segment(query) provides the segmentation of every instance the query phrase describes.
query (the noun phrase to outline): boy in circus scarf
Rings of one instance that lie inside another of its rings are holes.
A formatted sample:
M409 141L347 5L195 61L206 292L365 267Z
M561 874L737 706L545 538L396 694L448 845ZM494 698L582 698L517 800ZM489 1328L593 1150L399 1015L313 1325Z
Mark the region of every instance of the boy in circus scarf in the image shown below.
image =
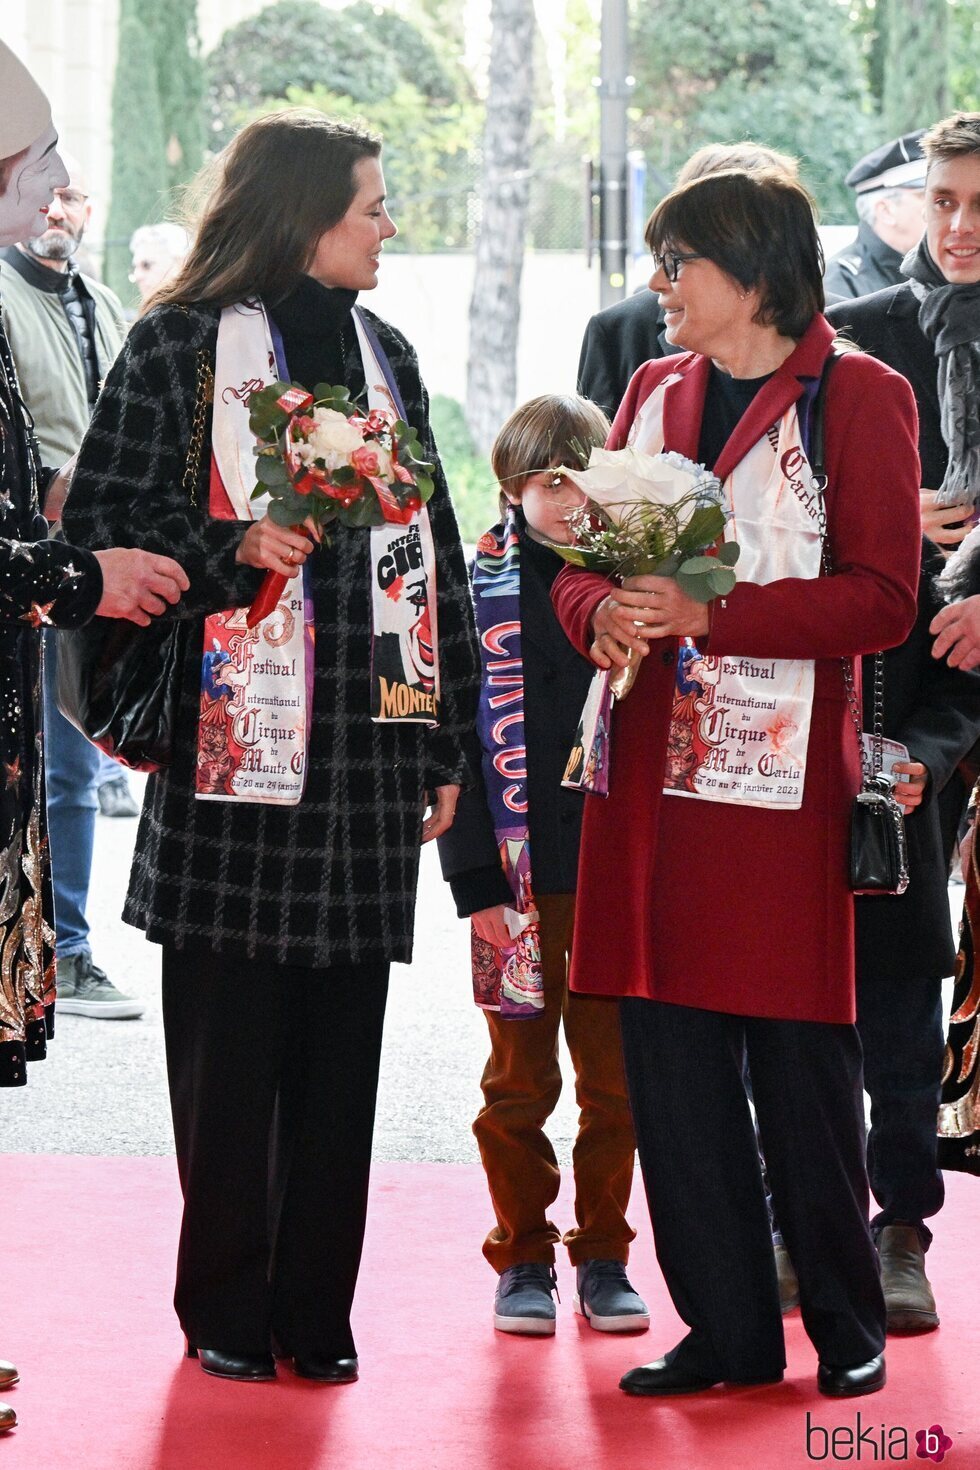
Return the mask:
M549 1336L556 1331L554 1248L564 1242L576 1271L575 1308L600 1332L646 1330L650 1316L624 1271L634 1233L626 1220L635 1147L624 1078L617 1008L603 998L570 994L567 986L583 794L561 788L561 780L593 671L566 639L551 606L550 587L564 562L547 543L571 540L568 516L585 498L555 467L578 462L583 449L604 443L609 424L600 410L583 398L545 395L515 411L499 433L490 457L500 488L501 520L479 540L472 576L483 670L473 769L483 777L460 797L454 827L439 840L441 863L461 917L471 918L475 1001L486 1013L492 1050L481 1081L485 1102L474 1124L497 1223L484 1241L484 1255L498 1273L493 1325L503 1332ZM559 1164L543 1128L562 1090L557 1038L562 1023L574 1068L580 1115L573 1155L576 1224L563 1235L549 1215L559 1189Z

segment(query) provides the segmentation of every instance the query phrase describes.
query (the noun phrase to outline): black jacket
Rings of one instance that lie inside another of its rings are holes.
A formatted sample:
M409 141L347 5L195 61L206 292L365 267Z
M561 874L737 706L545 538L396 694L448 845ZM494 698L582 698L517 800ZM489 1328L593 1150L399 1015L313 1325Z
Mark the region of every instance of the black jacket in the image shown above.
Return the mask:
M536 895L575 892L584 795L561 787L561 781L594 670L569 642L559 624L550 599L550 587L563 564L558 556L522 534L520 568L521 644L524 669L524 725L528 778L528 820L533 888ZM460 797L453 827L437 841L444 877L449 881L460 918L500 903L511 903L513 898L502 870L481 772L482 751L475 734L466 753L477 780Z
M923 487L934 489L941 483L947 466L948 452L941 432L937 380L937 361L932 346L918 324L918 302L908 281L852 302L843 302L827 309L827 318L840 334L906 377L915 395L919 419L919 447Z
M932 659L929 625L941 605L933 580L945 564L937 548L925 541L916 622L905 643L884 653L884 734L907 745L911 759L924 762L931 776L922 805L906 818L910 883L904 895L856 898L856 971L859 981L943 977L953 972L955 956L947 896L947 861L940 824L939 794L980 735L980 674L951 669L945 660ZM864 729L873 726L873 659L863 659Z
M899 271L904 255L882 240L868 223L861 221L856 239L827 262L824 278L824 286L828 301L852 299L863 297L899 283L902 279Z
M664 320L657 295L648 289L644 289L594 315L587 325L582 346L578 371L578 391L602 407L610 418L614 417L633 374L641 364L651 359L672 355L676 350L663 337Z
M465 779L462 739L474 717L478 664L466 570L453 510L429 428L428 403L414 351L397 331L369 313L428 459L436 461L435 492L428 507L436 553L442 722L439 728L371 722L369 697L370 573L368 533L339 525L311 559L315 605L315 677L306 792L296 807L194 800L204 614L249 603L262 576L234 560L244 525L210 518L207 512L208 454L193 499L182 486L195 405L199 352L213 364L219 316L214 306L159 306L134 324L104 386L82 449L63 517L67 534L89 547L136 544L177 557L191 583L176 612L191 623L172 766L149 779L123 918L160 942L203 941L214 949L304 967L411 960L424 791ZM348 332L342 356L345 384L364 380L355 334ZM312 371L293 341L285 340L291 373ZM322 286L305 281L305 311L318 312Z
M857 899L857 975L872 980L903 972L908 978L950 975L955 957L947 899L947 858L937 798L980 735L980 676L955 670L931 657L932 638L927 627L941 604L931 582L944 565L939 551L926 541L916 625L904 645L885 653L885 734L909 746L911 757L925 762L931 778L922 807L907 819L911 881L903 896ZM854 301L834 305L826 313L837 331L906 377L914 390L919 416L919 449L924 487L937 488L944 475L949 452L941 435L935 353L918 324L918 302L908 281ZM865 727L871 728L872 661L864 659Z

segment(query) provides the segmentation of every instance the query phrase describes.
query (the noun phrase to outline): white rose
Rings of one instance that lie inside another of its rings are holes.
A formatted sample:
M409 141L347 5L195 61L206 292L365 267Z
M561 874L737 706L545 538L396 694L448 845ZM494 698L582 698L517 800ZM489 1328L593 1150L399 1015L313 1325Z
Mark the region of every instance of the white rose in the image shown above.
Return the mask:
M331 470L347 463L352 452L364 443L361 432L350 424L346 416L338 411L317 406L313 411L314 427L310 433L308 443L314 457L322 461L327 469Z
M392 479L392 457L390 451L386 449L379 443L375 442L371 446L377 456L379 466L378 477L390 483Z
M691 495L697 485L709 478L703 467L676 454L647 455L629 446L618 450L593 448L587 470L561 469L574 483L618 525L634 505L642 502L670 507ZM691 500L681 513L679 528L684 529L697 507L697 501Z

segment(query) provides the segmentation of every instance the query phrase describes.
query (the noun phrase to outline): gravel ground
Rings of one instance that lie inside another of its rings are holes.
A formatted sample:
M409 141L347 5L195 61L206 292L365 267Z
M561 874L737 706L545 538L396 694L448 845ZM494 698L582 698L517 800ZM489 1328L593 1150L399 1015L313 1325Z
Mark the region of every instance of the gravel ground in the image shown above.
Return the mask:
M99 818L89 909L94 957L121 989L146 1003L145 1015L137 1021L101 1021L61 1015L46 1061L31 1065L27 1088L0 1091L0 1151L111 1155L165 1155L173 1152L165 1073L159 990L159 949L119 920L137 825L135 820ZM472 1004L468 963L468 926L457 918L434 851L428 846L423 853L414 965L393 967L379 1098L375 1156L381 1160L479 1161L469 1125L480 1104L479 1080L487 1052L485 1023ZM549 1130L560 1160L567 1164L575 1125L574 1086L565 1054L566 1088Z
M27 1088L0 1091L0 1152L111 1155L164 1155L174 1152L166 1087L159 989L159 950L119 919L137 825L135 820L99 818L89 910L94 957L120 988L145 1002L145 1015L138 1021L98 1021L75 1016L58 1016L57 1034L45 1061L30 1066ZM457 919L432 846L423 850L416 930L416 958L413 967L393 966L379 1096L375 1157L382 1160L478 1162L478 1154L469 1126L481 1102L479 1081L487 1050L485 1023L471 1002L467 924ZM574 1085L566 1051L561 1049L565 1089L548 1130L560 1162L568 1166L576 1122ZM950 885L950 904L955 926L962 908L963 886Z

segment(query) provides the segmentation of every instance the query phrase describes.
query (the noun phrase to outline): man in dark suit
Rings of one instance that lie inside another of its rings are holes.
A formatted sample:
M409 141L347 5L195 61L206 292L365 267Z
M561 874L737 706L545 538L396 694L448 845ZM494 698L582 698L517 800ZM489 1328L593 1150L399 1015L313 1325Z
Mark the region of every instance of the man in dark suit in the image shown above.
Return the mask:
M911 882L903 897L858 900L858 1022L865 1051L866 1084L873 1100L868 1172L882 1212L875 1222L891 1329L926 1332L939 1323L923 1259L931 1237L923 1221L941 1208L944 1190L936 1165L935 1119L938 1107L943 1044L939 980L953 969L944 879L967 792L955 769L980 736L980 710L963 671L936 659L942 642L929 646L939 613L931 587L938 558L924 559L917 625L905 645L884 655L885 732L904 743L929 772L924 800L908 821ZM962 323L954 314L970 301L949 288L980 283L980 114L958 115L934 126L921 140L929 168L926 184L926 235L903 265L904 282L856 301L832 306L826 314L839 331L904 375L913 387L918 407L924 532L943 547L952 548L967 534L968 503L936 507L937 492L958 468L944 437L940 379L946 315L962 341ZM955 387L955 374L947 369L942 382ZM865 659L866 703L869 673Z
M670 355L676 350L666 340L663 333L664 321L657 296L645 286L629 297L595 314L587 325L582 345L578 373L578 391L599 405L610 419L614 417L632 375L643 362ZM675 184L679 187L709 173L731 170L781 169L795 179L799 176L797 162L789 156L756 144L747 142L735 145L709 145L695 152L680 171Z

